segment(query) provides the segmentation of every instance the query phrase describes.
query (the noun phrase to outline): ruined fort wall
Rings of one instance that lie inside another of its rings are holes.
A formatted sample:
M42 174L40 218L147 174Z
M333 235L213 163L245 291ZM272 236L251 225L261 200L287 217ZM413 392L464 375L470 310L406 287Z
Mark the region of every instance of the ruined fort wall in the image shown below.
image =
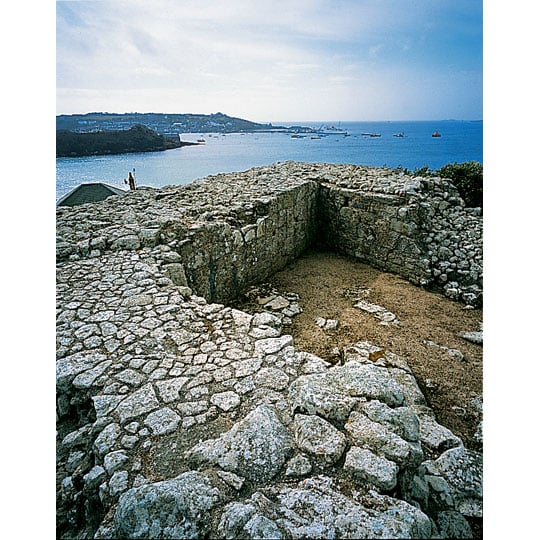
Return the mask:
M181 257L188 285L208 300L224 302L232 300L249 285L264 280L294 260L312 244L316 230L316 199L317 185L313 182L304 182L269 199L252 218L251 222L235 228L227 223L209 223L188 231L184 238L178 244L177 250Z
M481 305L483 284L482 245L482 222L480 209L465 208L463 201L452 184L439 178L416 179L398 193L379 193L322 183L318 193L318 223L319 237L326 246L380 269L398 274L417 285L435 287L451 298L473 305Z
M431 276L430 270L424 260L427 250L419 231L419 220L414 203L410 205L406 198L402 196L356 192L350 189L322 185L319 194L319 225L320 237L324 244L344 254L375 267L401 275L417 285L427 283Z
M306 164L288 162L237 173L219 175L198 181L189 186L142 190L96 204L59 210L59 239L57 250L59 260L96 257L109 250L132 249L160 245L169 252L162 253L163 271L178 285L187 285L207 300L225 302L234 298L247 286L264 280L291 262L312 244L318 243L385 271L393 272L418 285L435 287L451 298L478 306L482 301L482 219L480 209L466 208L455 187L441 178L413 178L393 170L345 165Z

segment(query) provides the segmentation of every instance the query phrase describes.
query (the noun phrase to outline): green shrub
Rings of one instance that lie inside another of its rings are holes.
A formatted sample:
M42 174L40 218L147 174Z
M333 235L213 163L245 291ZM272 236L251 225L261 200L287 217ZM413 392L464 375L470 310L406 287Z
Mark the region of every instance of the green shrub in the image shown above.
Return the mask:
M449 178L458 190L467 207L483 207L483 167L481 163L474 161L469 162L461 163L447 164L437 171L437 175L443 178Z

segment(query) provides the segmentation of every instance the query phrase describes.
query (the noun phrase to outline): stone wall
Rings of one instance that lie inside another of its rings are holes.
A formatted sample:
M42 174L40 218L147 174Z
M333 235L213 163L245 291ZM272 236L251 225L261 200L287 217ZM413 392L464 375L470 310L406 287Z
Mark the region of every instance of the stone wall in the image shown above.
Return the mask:
M57 253L60 260L97 256L106 251L160 245L170 252L163 255L162 263L175 284L191 286L198 294L212 301L229 301L248 285L265 279L288 264L317 239L331 248L381 269L399 274L417 285L436 287L450 297L479 307L482 301L482 222L480 209L467 209L452 183L439 178L412 178L394 170L346 165L317 165L288 162L238 173L220 175L198 181L188 186L165 188L161 190L141 189L122 198L71 209L58 208L59 218Z
M229 301L238 296L241 291L251 284L260 282L284 267L295 259L312 244L315 234L315 219L316 185L312 182L305 182L273 197L258 202L249 222L239 227L233 227L227 223L211 223L191 229L179 240L177 250L181 258L188 284L200 295L212 301Z
M428 283L431 276L430 270L423 260L427 251L418 233L418 217L413 204L409 206L405 197L383 194L363 193L322 183L319 195L319 225L320 237L326 245L354 258L378 268L401 275L417 285L424 285Z
M417 285L435 287L451 298L479 307L482 302L483 273L482 258L482 223L480 209L467 209L453 184L438 178L408 178L384 191L358 189L358 181L343 182L339 185L322 181L318 194L318 223L319 237L328 247L380 269L398 274ZM386 175L384 170L379 173L383 179Z

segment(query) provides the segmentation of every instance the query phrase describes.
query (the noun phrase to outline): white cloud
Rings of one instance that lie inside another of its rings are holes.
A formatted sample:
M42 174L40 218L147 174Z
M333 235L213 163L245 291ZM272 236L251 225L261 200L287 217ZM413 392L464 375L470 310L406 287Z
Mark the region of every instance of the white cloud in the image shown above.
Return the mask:
M131 0L92 2L59 2L57 27L57 103L59 112L83 112L104 107L108 110L130 110L223 112L268 121L294 113L306 118L324 110L339 113L348 105L351 113L364 114L381 110L377 105L359 108L355 96L360 94L364 102L377 101L381 95L392 97L387 91L385 70L400 69L399 54L407 54L403 62L412 62L408 55L420 41L421 13L430 2L418 2L405 9L387 0L377 2L362 0L310 0L204 1ZM388 100L387 111L395 109ZM393 100L402 103L403 96ZM374 93L368 96L367 87Z

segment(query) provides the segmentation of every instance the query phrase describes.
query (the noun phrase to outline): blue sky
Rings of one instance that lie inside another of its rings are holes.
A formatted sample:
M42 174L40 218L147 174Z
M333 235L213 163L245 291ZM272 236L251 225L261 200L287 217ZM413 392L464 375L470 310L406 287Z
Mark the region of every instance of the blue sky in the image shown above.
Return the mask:
M83 113L93 111L126 112L221 112L258 121L365 120L482 119L482 2L478 0L269 0L187 0L65 1L56 2L56 92L57 114Z

